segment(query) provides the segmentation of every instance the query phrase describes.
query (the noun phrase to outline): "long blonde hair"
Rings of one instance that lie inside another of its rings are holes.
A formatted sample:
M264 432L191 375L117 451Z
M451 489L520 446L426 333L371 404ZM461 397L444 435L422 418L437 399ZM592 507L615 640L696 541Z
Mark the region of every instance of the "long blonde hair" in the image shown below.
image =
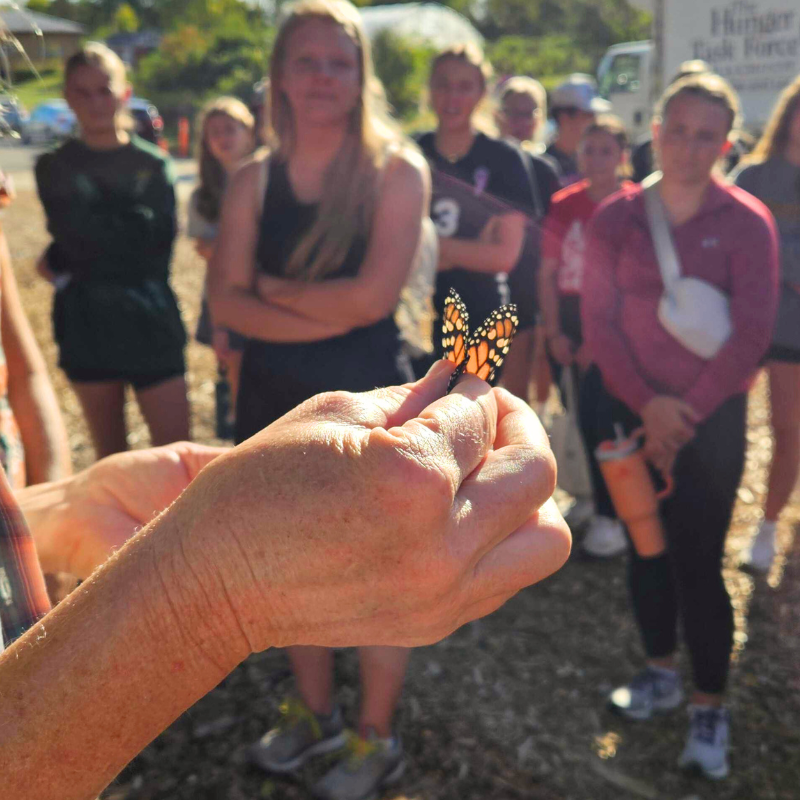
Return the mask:
M783 155L789 142L790 125L794 115L800 107L800 74L781 93L771 116L762 136L751 154L747 159L748 162L760 162Z
M196 130L200 131L197 144L197 155L199 174L199 183L197 197L197 210L208 222L215 222L219 219L221 204L226 182L226 173L224 167L211 152L208 146L206 132L207 125L210 120L217 117L227 117L243 126L253 137L253 145L255 149L255 119L245 104L236 98L224 96L208 102L201 111L197 121Z
M340 27L357 47L360 72L361 95L351 114L345 139L324 175L322 196L317 217L312 227L297 245L285 268L286 276L307 280L317 280L334 271L342 263L355 239L369 235L381 174L392 152L404 142L403 136L391 121L377 91L370 47L358 10L348 0L301 0L290 7L280 26L273 48L270 64L270 140L279 158L290 158L296 143L295 122L288 100L280 89L289 40L293 32L310 20L330 21Z

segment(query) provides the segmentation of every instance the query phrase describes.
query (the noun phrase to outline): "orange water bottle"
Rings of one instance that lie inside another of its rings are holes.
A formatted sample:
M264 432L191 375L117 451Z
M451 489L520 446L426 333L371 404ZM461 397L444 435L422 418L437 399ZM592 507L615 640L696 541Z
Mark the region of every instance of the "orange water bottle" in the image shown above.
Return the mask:
M637 554L642 557L652 557L660 555L666 551L666 542L663 528L658 512L659 501L668 496L672 490L671 476L665 476L666 487L660 492L656 492L647 464L642 453L641 439L645 436L643 429L638 429L626 438L621 429L617 426L617 439L602 442L596 450L595 454L617 514L626 526Z

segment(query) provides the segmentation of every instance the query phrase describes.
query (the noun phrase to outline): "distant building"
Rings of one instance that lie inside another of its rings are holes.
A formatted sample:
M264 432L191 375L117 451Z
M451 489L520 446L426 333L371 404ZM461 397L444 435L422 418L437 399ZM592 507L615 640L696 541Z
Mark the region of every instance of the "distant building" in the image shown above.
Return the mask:
M26 61L11 40L9 34L17 40L33 63L40 68L43 62L50 60L62 62L78 50L85 33L84 27L78 23L39 13L0 7L0 46L8 60L9 67L13 71L26 67Z
M105 42L125 63L135 68L142 57L154 51L159 47L162 37L162 32L155 30L145 30L132 33L117 33L108 37Z

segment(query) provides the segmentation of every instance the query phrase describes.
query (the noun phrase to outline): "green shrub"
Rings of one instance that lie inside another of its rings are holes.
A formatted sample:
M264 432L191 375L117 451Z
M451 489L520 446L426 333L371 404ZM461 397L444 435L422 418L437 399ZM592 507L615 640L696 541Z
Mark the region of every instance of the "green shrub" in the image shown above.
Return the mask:
M548 76L568 74L574 72L594 72L593 58L585 52L577 48L567 35L551 35L533 38L518 36L505 36L490 44L486 50L498 76L523 74L542 80Z
M251 98L253 84L266 74L274 32L270 29L257 30L242 35L209 33L192 26L183 26L164 37L160 50L143 59L135 76L137 89L156 104L168 123L178 116L194 116L206 101L222 94L230 94L241 97L247 103Z
M373 55L376 73L383 84L389 103L398 118L407 119L419 111L421 99L424 93L430 61L435 52L432 48L402 38L387 30L378 34L373 41Z

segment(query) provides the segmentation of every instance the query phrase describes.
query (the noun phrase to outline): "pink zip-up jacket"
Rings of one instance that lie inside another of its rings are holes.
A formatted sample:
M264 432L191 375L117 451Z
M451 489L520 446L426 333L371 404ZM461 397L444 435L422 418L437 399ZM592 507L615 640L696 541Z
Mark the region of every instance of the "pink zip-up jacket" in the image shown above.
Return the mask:
M608 390L638 414L658 394L684 399L704 420L728 397L746 391L771 340L777 307L779 263L777 230L770 211L759 200L739 189L712 179L699 212L672 231L683 275L703 279L729 295L733 331L729 339L713 360L705 360L686 349L661 326L657 313L664 286L650 233L641 186L615 194L598 207L589 224L585 257L587 263L581 297L584 336Z

